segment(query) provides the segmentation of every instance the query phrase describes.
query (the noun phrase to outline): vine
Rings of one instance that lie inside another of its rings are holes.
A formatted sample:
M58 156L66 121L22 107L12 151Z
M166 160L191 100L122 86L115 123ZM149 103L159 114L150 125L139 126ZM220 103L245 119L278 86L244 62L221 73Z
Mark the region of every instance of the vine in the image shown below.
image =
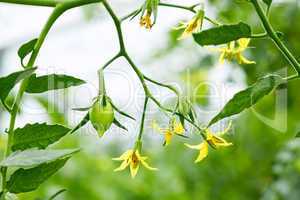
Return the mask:
M265 29L264 33L253 34L249 25L242 22L235 24L223 24L206 16L204 7L202 3L188 6L166 3L155 0L146 0L142 7L131 12L123 17L118 17L108 0L0 0L0 3L7 3L40 6L53 7L52 13L43 27L39 37L21 46L18 52L24 69L4 77L0 78L0 96L3 107L10 113L10 120L5 157L0 164L2 177L2 189L1 198L5 200L8 192L16 194L35 190L43 182L47 179L31 180L21 180L24 173L35 173L42 168L47 169L50 176L62 167L65 163L79 149L57 150L45 149L51 144L57 141L65 135L73 133L90 121L101 136L114 124L121 128L126 129L114 116L114 112L118 112L125 117L134 118L117 108L110 97L105 93L105 83L103 71L119 58L125 58L129 65L133 69L143 88L145 97L139 132L134 147L114 160L123 161L117 171L130 167L132 177L136 176L140 164L151 170L158 170L146 164L147 157L141 155L144 127L148 104L150 99L163 112L167 112L170 119L169 128L160 128L158 124L153 124L154 129L163 134L165 139L165 145L169 145L173 136L185 137L185 122L190 123L204 141L197 145L185 144L190 148L199 150L199 155L195 162L200 162L207 156L209 146L215 149L231 146L233 144L224 139L225 135L230 129L230 125L223 131L216 133L211 132L209 127L223 119L239 113L255 104L265 96L282 84L300 78L300 63L285 45L278 34L272 26L269 20L270 8L273 1L244 0L245 3L251 3ZM254 84L242 91L237 93L211 121L205 126L200 126L191 102L182 96L174 86L157 81L147 76L138 68L133 59L128 53L122 31L122 22L128 19L133 18L140 14L140 25L150 30L155 24L159 7L167 7L184 10L193 13L194 17L188 22L176 27L184 32L180 38L193 37L195 42L201 46L214 45L225 45L215 49L221 54L220 61L229 60L237 60L239 64L255 64L242 55L247 49L251 39L270 38L296 72L296 74L286 77L282 77L276 74L270 74L261 78ZM59 81L65 83L64 88L85 83L84 81L64 75L52 75L41 77L36 77L34 66L43 44L51 28L58 18L62 16L68 10L86 5L101 3L113 21L118 38L119 46L119 51L99 69L99 93L91 107L77 109L83 111L88 111L87 115L75 128L71 129L58 125L36 124L29 124L22 128L15 128L16 119L24 93L40 93L52 90L63 89L56 84L51 89L49 85L38 89L36 85L44 85L52 77L55 83ZM148 82L169 90L177 96L176 107L170 108L163 106L159 100L154 97L148 87ZM8 106L5 101L8 94L18 81L22 81L12 107ZM42 142L38 135L33 134L37 132L45 131L49 138ZM211 29L202 30L202 26L204 19L213 25ZM14 167L20 168L8 178L8 170ZM24 137L31 138L32 143L24 143ZM23 59L30 55L28 63L24 64ZM30 183L32 187L26 188L26 181ZM266 5L266 9L262 8L262 3ZM55 134L55 140L51 139Z

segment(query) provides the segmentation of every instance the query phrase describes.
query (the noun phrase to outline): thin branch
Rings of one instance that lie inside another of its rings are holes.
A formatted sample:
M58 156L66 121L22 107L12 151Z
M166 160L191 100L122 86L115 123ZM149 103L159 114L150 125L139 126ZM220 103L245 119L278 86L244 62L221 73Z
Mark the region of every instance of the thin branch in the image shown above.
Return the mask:
M189 11L193 13L194 13L198 12L195 10L195 7L199 5L200 4L196 4L191 6L184 6L175 4L167 3L159 3L160 6L168 7L173 8L177 8ZM218 22L217 21L210 18L206 16L203 18L214 25L218 26L222 24Z
M154 84L167 88L172 91L178 96L179 96L179 93L176 88L171 85L166 84L162 83L161 83L150 78L144 75L145 80L146 80L153 83Z
M61 3L61 1L55 0L0 0L0 2L14 4L19 4L26 5L37 6L54 7L59 3Z
M103 68L103 70L107 67L113 62L117 59L123 55L120 53L117 54L105 63L102 68Z
M143 111L142 115L140 128L137 140L140 141L142 140L142 138L144 127L145 117L146 115L147 105L149 97L147 96L145 96L144 107L143 106Z
M48 1L44 0L45 1L39 0L33 1L25 0L21 1L17 0L13 0L4 2L11 3L20 3L24 4L28 3L37 3L33 5L40 3L45 6L47 2L50 7L50 2L52 2L53 6L55 2L55 8L49 17L40 34L37 42L34 48L26 68L30 68L33 67L37 57L44 42L51 28L57 19L66 11L75 7L81 6L87 4L99 2L103 0L75 0L65 1L62 3L57 4L57 1ZM14 129L17 115L23 95L27 87L29 79L24 79L21 83L10 114L10 120L8 132L8 140L5 152L6 158L10 154L12 142L14 137ZM5 195L7 191L6 188L6 183L7 167L1 168L2 180L3 180L2 189L3 193L1 197L5 199ZM5 1L0 1L1 3Z
M177 8L187 10L191 12L196 13L195 8L198 4L190 6L185 6L174 4L168 3L164 3L160 2L159 5L160 6L175 8Z
M300 65L296 58L294 56L280 39L270 23L261 6L258 2L257 0L251 0L252 3L263 25L263 26L268 34L272 39L278 48L287 60L294 68L297 72L299 76L300 74Z

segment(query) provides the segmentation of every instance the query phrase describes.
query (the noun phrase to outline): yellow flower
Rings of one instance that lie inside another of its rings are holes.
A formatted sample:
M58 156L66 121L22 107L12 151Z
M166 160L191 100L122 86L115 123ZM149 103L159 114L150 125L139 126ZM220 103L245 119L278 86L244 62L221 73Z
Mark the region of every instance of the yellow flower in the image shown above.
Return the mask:
M146 28L147 29L151 29L153 25L151 19L151 15L152 13L147 10L146 15L141 17L140 20L140 24L141 26Z
M203 23L204 15L204 10L202 9L197 12L197 14L187 23L183 23L179 26L175 28L177 30L184 29L183 34L182 32L181 36L177 39L180 40L184 39L190 36L194 33L201 31Z
M201 161L208 156L208 147L209 145L214 148L217 149L221 147L227 147L232 145L234 144L227 142L224 138L220 137L225 134L229 131L231 124L223 131L215 134L208 129L205 130L206 140L201 143L197 145L184 144L189 148L199 150L199 154L195 161L195 163L197 163ZM218 135L220 136L217 136Z
M169 127L165 129L166 128L160 128L156 122L154 120L152 124L153 129L163 134L164 134L165 138L164 145L169 145L174 135L182 136L183 137L187 137L183 135L185 130L184 129L183 125L179 122L178 121L177 123L175 118L172 118L169 123Z
M113 158L113 160L120 161L122 161L121 165L113 171L120 171L124 170L129 166L130 168L131 176L133 179L136 175L138 171L140 164L141 164L146 168L150 170L157 170L157 168L150 167L148 163L146 161L148 158L149 157L141 156L138 150L134 150L130 149L132 150L128 150L121 155L121 156L117 158Z
M225 59L230 60L234 59L235 58L238 62L240 64L255 64L255 62L253 61L248 60L247 58L243 56L243 52L247 49L250 42L250 39L248 38L242 38L238 40L230 42L226 47L222 47L217 49L217 51L221 52L220 58L219 59L220 63L222 63L223 64ZM238 46L236 48L236 44L237 42Z
M155 23L156 22L158 6L159 2L159 0L146 0L141 10L142 15L141 13L140 24L141 26L146 28L147 29L151 29ZM151 18L153 13L153 23Z

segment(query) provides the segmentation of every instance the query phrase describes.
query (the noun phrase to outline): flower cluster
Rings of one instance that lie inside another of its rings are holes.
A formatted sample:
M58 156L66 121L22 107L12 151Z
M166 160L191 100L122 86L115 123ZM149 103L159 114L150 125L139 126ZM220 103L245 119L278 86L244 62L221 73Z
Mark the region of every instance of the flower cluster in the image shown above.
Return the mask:
M233 41L228 44L224 47L218 48L215 50L221 52L220 58L219 59L220 63L222 63L223 64L225 59L229 60L236 59L239 64L255 64L255 61L251 61L244 57L243 52L247 49L250 42L250 39L248 38L242 38L236 41Z

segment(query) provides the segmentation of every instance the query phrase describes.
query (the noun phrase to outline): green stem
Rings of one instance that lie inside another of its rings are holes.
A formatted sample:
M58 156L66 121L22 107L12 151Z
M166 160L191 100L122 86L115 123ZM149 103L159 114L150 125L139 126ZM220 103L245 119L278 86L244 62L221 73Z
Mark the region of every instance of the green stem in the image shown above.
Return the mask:
M292 75L285 78L283 79L289 82L290 81L292 81L296 79L299 79L299 75L297 73L296 75Z
M195 8L194 10L195 6L196 5L190 6L185 6L174 4L168 3L164 3L160 2L159 5L160 6L175 8L183 9L186 10L190 11L194 13L196 13Z
M28 84L28 79L24 79L21 84L17 95L13 105L12 110L10 114L10 122L8 132L8 140L6 149L5 154L5 158L9 155L11 151L11 147L14 136L14 129L17 115L20 105L21 100ZM45 38L51 27L57 18L63 13L61 9L56 7L48 19L40 35L34 50L30 58L27 68L31 68L33 65L35 61L41 46L42 45ZM7 168L4 168L2 172L2 178L3 182L2 187L3 195L3 199L5 199L6 187L6 178Z
M170 85L169 85L162 83L159 82L148 77L144 75L145 80L146 80L153 83L154 84L159 85L159 86L167 88L172 91L178 96L179 96L179 93L176 88Z
M54 0L0 0L0 2L7 3L17 4L28 5L39 6L54 7L59 3L62 1Z
M117 31L119 42L120 47L120 51L119 55L124 57L128 62L135 72L140 80L141 83L145 92L146 96L149 96L149 90L145 82L144 76L137 66L134 63L128 54L126 50L122 31L121 22L112 9L106 0L103 0L102 2L104 6L110 15L113 20L115 26Z
M174 112L174 110L172 110L163 106L157 99L152 96L148 97L161 109L164 111L174 114L179 115L181 114L177 112ZM201 133L205 130L199 126L192 121L188 118L184 116L183 116L185 120L189 122L192 125L200 132L204 139L205 139L205 136Z
M72 1L67 1L64 3L57 4L57 1L51 1L52 3L55 2L55 8L43 28L40 34L37 42L32 53L26 68L30 68L33 67L42 45L46 37L54 23L64 12L72 8L80 6L91 3L101 2L101 0L74 0ZM10 115L10 122L8 132L8 140L5 153L5 158L9 155L11 151L11 147L14 136L14 129L17 115L20 105L21 100L28 84L28 79L24 79L21 83L20 87L13 105ZM6 186L7 168L5 167L1 169L2 179L2 190L3 192L2 199L5 199L6 191L7 193ZM20 3L27 4L32 3L32 1L17 1L14 0L10 1L4 1L10 3ZM50 3L50 1L33 1L37 3L42 3L46 4L46 2Z
M173 8L177 8L189 11L194 13L198 12L195 9L195 8L198 4L190 6L184 6L175 4L165 3L159 3L160 6L168 7ZM214 25L218 26L221 25L220 23L206 16L203 18Z
M144 125L146 113L147 105L149 97L146 96L145 98L143 110L141 121L141 123L139 133L137 139L137 141L141 141L142 140L142 136L144 131Z
M262 7L260 5L257 0L251 0L252 4L253 4L256 11L261 20L264 27L266 31L276 45L284 56L288 61L294 68L297 72L299 76L300 74L300 65L297 60L284 44L280 39L273 28L264 12L263 11Z
M116 28L119 40L120 52L120 54L124 56L126 53L125 45L122 32L121 23L121 22L114 12L110 6L107 2L108 1L104 0L102 2L104 6L110 15L113 20L114 23Z
M123 56L119 53L117 54L112 58L105 63L102 68L103 70L107 67L114 61L120 57Z
M131 66L137 75L141 83L144 90L146 96L149 97L151 96L150 92L145 82L145 78L141 71L139 69L132 60L128 54L125 54L124 58L125 56L125 58Z

